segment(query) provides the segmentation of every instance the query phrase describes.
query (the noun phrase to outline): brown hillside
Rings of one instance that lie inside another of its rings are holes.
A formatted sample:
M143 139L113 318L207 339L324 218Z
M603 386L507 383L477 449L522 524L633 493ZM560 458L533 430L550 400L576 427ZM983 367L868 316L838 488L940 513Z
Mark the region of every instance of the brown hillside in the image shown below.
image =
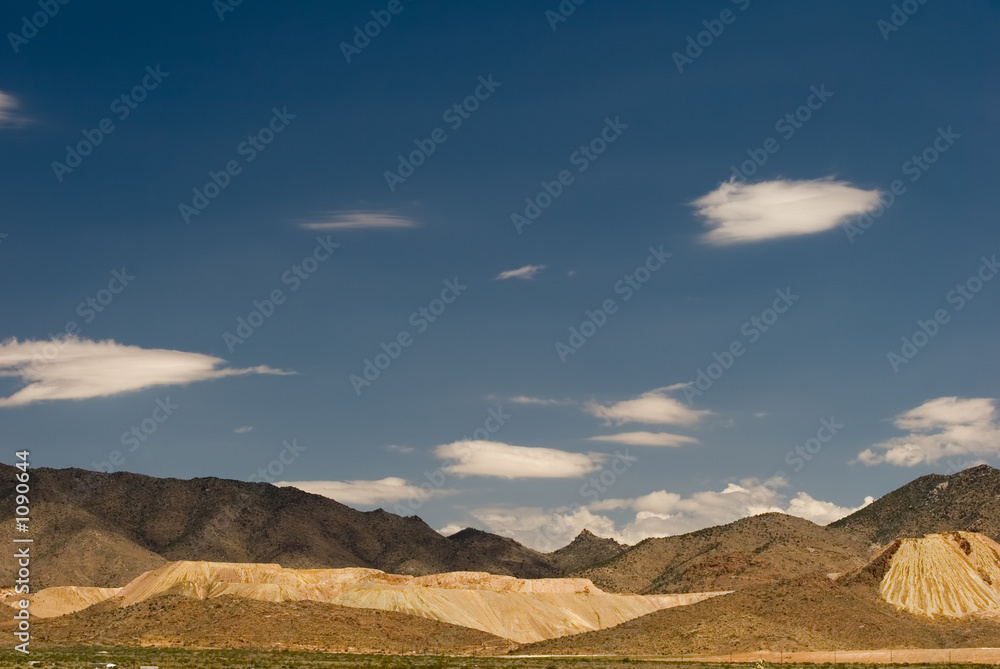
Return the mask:
M413 575L462 570L481 571L530 578L560 575L560 571L541 554L510 540L483 533L474 541L443 537L417 517L401 517L382 510L360 512L330 499L291 488L211 478L186 480L157 478L124 472L109 474L83 470L42 468L32 471L32 531L34 535L33 578L38 588L60 585L120 587L139 574L174 559L276 563L295 568L366 567ZM0 464L0 515L13 516L15 468ZM10 583L14 561L0 563L0 579ZM12 523L0 526L0 540L10 543L14 529Z
M347 651L387 653L422 651L452 654L493 654L505 652L514 645L509 641L475 630L399 613L351 608L313 601L265 602L226 596L203 600L166 594L123 609L114 608L109 601L70 615L35 621L32 627L33 645L46 646L90 645L157 646L228 649L233 648L270 650L281 649L338 652Z
M596 567L580 570L573 575L590 579L601 588L611 592L660 593L736 590L753 584L772 583L810 573L841 573L858 569L867 562L871 550L864 543L841 531L822 527L803 519L776 513L769 513L683 535L645 540L620 555Z
M564 573L570 573L599 564L618 556L624 552L628 547L610 538L599 538L588 530L583 530L569 545L547 554L548 560Z
M994 540L1000 540L1000 471L989 466L981 465L949 476L934 474L921 477L885 495L866 507L830 525L830 527L847 531L871 543L884 545L897 538L918 538L928 534L952 531L967 531L981 533Z
M752 585L740 591L687 606L662 610L608 629L545 641L521 647L515 652L527 654L625 654L634 655L721 654L761 650L842 650L880 648L1000 647L1000 624L977 618L937 621L900 611L880 599L872 587L842 585L818 573L775 584Z

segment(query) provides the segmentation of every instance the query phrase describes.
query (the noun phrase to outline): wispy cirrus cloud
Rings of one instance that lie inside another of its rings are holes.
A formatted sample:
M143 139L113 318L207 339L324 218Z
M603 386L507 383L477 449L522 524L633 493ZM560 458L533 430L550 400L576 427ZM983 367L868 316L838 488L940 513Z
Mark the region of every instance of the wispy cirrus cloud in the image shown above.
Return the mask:
M540 272L545 269L546 265L526 265L516 269L503 271L496 276L494 280L505 280L512 279L531 280Z
M299 225L301 229L324 231L370 229L394 229L418 227L417 223L411 219L401 216L384 213L359 211L348 211L344 212L333 212L326 214L319 220L306 222Z
M597 418L605 419L606 423L619 425L630 423L689 425L695 424L711 412L704 410L696 410L666 394L681 387L686 384L678 384L668 387L655 389L642 394L635 398L605 405L589 401L583 409Z
M456 491L445 489L429 489L409 484L405 479L397 477L387 477L381 480L319 481L280 482L275 485L286 487L294 487L304 491L333 499L344 504L371 505L387 502L397 502L414 498L423 500L452 494Z
M464 440L437 446L434 452L438 458L453 461L441 468L445 472L459 477L472 476L494 477L505 479L532 478L579 478L600 468L607 456L599 453L576 453L549 448L511 445L503 442Z
M242 426L234 429L235 434L243 434L251 432L255 428L252 426Z
M827 178L810 180L781 180L747 183L732 180L722 184L715 190L697 199L692 203L710 229L701 239L714 246L754 242L785 237L819 233L836 227L848 217L865 213L876 208L881 200L878 190L863 190L844 182Z
M697 443L697 439L687 436L661 432L637 431L589 437L589 440L624 444L638 446L661 447L679 447L686 444Z
M19 111L20 107L19 101L13 96L7 93L0 91L0 128L10 128L19 127L27 123L27 119L22 116Z
M527 405L550 406L570 406L576 403L571 400L565 400L546 398L541 398L521 395L512 397L508 400L512 403Z
M8 397L0 398L0 408L23 406L37 402L57 400L80 400L139 391L156 386L183 385L199 381L254 374L284 375L294 373L261 365L248 368L227 368L225 360L210 355L163 349L147 349L121 344L111 340L95 341L73 337L64 337L46 341L20 341L9 339L0 343L0 377L21 377L27 385Z
M884 463L910 467L922 464L932 464L950 456L1000 456L1000 423L997 416L996 400L991 398L962 398L950 396L933 399L895 417L893 423L898 429L908 431L907 435L889 439L862 451L855 461L870 466Z

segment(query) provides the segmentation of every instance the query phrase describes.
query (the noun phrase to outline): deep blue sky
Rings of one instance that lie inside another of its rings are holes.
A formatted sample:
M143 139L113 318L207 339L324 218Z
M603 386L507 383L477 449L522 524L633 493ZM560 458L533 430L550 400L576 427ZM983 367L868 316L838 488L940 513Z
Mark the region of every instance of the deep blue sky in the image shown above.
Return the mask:
M688 497L786 470L781 506L799 492L850 509L919 475L983 459L995 464L1000 442L958 444L955 456L911 466L850 464L863 449L906 434L891 419L938 397L997 398L1000 282L990 283L960 312L945 297L1000 248L996 200L999 4L930 0L885 40L877 22L894 12L890 2L585 2L553 31L545 14L552 2L411 2L348 64L339 46L387 2L243 2L221 20L211 1L120 3L70 1L15 53L8 37L0 48L0 90L17 103L2 130L0 271L5 285L0 339L40 341L78 320L83 339L216 356L235 369L266 365L295 375L244 375L80 400L56 400L0 409L5 445L31 450L35 465L90 468L122 449L125 469L159 476L248 478L293 439L306 448L278 477L285 481L375 481L395 476L417 486L443 463L434 448L471 435L497 404L511 417L491 441L577 453L613 453L617 445L586 438L616 432L667 431L699 440L679 447L629 447L638 459L602 498L635 499L659 490ZM843 229L722 246L703 242L706 224L690 203L712 191L771 136L781 145L749 182L833 179L858 189L886 191L899 178L908 190L853 244ZM484 509L523 507L522 517L583 503L580 478L505 478L455 475L417 512L435 527L473 524L544 547L552 543ZM689 380L740 335L741 326L788 286L802 298L690 407L711 412L694 425L606 424L580 408L589 400L608 405ZM554 346L615 291L612 286L661 246L673 256L582 348L563 364ZM469 288L359 397L348 380L391 339L455 277ZM276 287L289 298L246 342L229 351L222 336ZM562 170L573 170L574 181L533 224L517 234L510 218ZM953 318L896 374L886 356L940 307ZM440 126L448 137L410 178L390 192L383 173ZM187 225L177 207L234 158L243 171ZM316 231L300 226L347 212L397 216L413 227ZM117 127L60 183L52 165L107 116ZM792 472L784 458L832 416L846 426L800 472ZM180 406L135 453L123 448L119 437L167 397ZM328 236L341 247L295 292L281 277ZM736 18L680 73L673 56L725 9ZM629 127L581 174L570 154L600 133L608 117ZM76 311L123 267L136 278L89 324ZM441 115L490 75L501 85L454 131ZM250 164L236 146L270 122L274 107L295 117ZM791 138L783 139L774 123L806 102L814 85L834 93ZM932 145L941 127L960 136L916 182L903 172L905 161ZM147 66L170 74L122 121L110 103L143 80ZM38 4L17 0L0 9L2 32L19 32ZM693 501L687 527L746 511L702 512ZM533 279L494 280L500 271L543 264ZM516 395L559 400L560 405L513 404ZM633 512L594 508L626 526ZM25 385L14 376L0 384L6 397ZM997 436L989 415L975 427ZM356 506L395 508L389 499Z

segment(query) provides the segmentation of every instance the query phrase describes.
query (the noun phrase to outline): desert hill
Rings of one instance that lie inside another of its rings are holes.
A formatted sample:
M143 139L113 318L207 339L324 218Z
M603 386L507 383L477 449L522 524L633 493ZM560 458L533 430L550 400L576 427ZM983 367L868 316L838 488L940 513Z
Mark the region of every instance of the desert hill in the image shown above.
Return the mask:
M37 620L32 625L33 646L101 645L108 646L166 646L196 648L240 648L270 650L281 649L335 652L406 653L417 651L436 654L489 655L506 653L515 644L480 631L395 612L351 608L315 601L268 602L225 596L201 600L177 595L162 595L122 609L104 603L67 616Z
M954 531L979 532L995 540L1000 539L1000 471L985 464L949 476L934 474L921 477L885 495L866 507L834 523L829 527L850 532L873 544L884 545L898 538L918 538L927 534Z
M568 574L595 565L605 562L625 552L629 546L620 543L613 539L598 537L585 528L569 545L547 554L548 560L564 573Z
M841 584L820 573L782 582L751 585L737 592L686 606L658 611L611 628L522 646L515 652L527 654L719 655L760 650L839 650L885 648L921 648L1000 647L1000 624L979 618L934 620L902 611L883 601L872 586Z
M508 539L482 533L444 538L416 516L402 517L380 510L363 513L328 498L285 487L212 478L186 480L157 478L122 472L111 474L75 469L34 469L32 485L32 532L46 540L36 543L32 570L39 588L59 585L120 587L140 574L172 560L212 560L234 562L275 563L298 568L365 567L406 574L424 574L451 571L485 571L528 578L556 576L563 573L542 554ZM0 464L0 513L12 517L16 469ZM13 560L0 563L0 579L11 582ZM10 542L14 529L10 523L0 527L0 540Z
M647 596L606 594L586 579L523 579L480 572L453 572L413 577L360 568L293 570L274 564L183 562L170 563L145 573L122 588L109 590L58 588L40 591L34 600L57 614L60 597L65 599L65 612L74 616L85 596L91 602L101 599L97 609L128 608L162 596L181 596L197 599L228 597L277 603L311 601L356 608L399 612L478 630L521 643L608 627L666 607L684 605L720 594L711 593Z
M610 592L658 593L735 590L754 584L770 583L811 573L841 573L858 569L866 563L871 553L870 546L846 532L816 525L806 520L778 513L768 513L683 535L648 539L600 565L576 571L574 575L590 579L598 586Z

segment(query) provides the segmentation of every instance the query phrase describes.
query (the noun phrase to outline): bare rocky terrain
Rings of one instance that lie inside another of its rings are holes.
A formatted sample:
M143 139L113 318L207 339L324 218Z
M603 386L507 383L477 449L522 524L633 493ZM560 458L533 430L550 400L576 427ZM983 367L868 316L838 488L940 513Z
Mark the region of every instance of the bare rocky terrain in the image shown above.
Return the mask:
M631 547L584 532L569 545L546 555L509 539L471 528L445 538L417 518L354 510L329 499L289 488L208 478L188 481L71 470L36 470L33 482L33 521L39 538L33 564L38 586L69 585L40 594L38 613L70 614L36 620L40 636L49 644L185 645L189 647L409 652L500 654L520 642L519 653L707 655L773 650L784 652L840 649L1000 647L1000 546L994 542L1000 525L1000 471L978 466L953 476L923 476L827 528L783 514L769 513L679 536L649 539ZM13 476L0 477L0 505L11 506ZM248 564L180 568L177 559ZM346 568L358 572L345 580L329 571ZM271 628L267 621L279 622L294 633ZM733 592L707 598L698 593Z
M648 539L600 565L575 571L574 575L591 579L600 587L611 592L658 593L736 590L750 585L771 583L812 573L841 573L856 569L865 564L871 553L871 546L849 533L816 525L806 520L777 513L769 513L683 535Z

